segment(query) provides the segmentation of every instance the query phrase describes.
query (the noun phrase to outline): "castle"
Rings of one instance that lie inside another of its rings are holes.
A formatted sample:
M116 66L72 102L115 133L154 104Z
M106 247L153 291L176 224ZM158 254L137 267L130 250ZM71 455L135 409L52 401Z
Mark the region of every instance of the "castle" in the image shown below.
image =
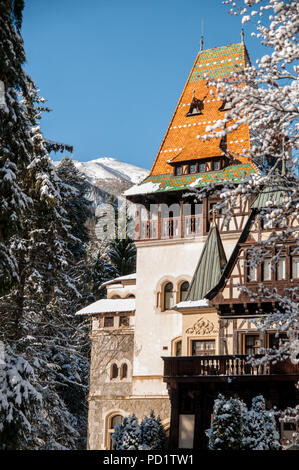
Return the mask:
M250 134L248 126L244 124L224 137L204 140L197 137L205 134L206 126L215 124L229 108L229 104L221 101L211 94L206 82L206 74L213 78L226 77L250 63L245 44L241 43L199 51L149 175L142 183L126 191L126 197L137 205L135 236L137 255L137 273L106 282L107 297L79 311L78 315L90 315L92 344L90 376L88 449L112 449L111 435L116 424L134 412L139 419L155 410L169 434L171 448L206 448L205 431L210 425L213 402L219 391L225 394L237 393L247 399L262 392L269 404L282 407L294 405L297 397L294 385L298 378L298 368L290 364L251 366L246 363L247 354L258 354L261 347L270 347L284 340L283 335L278 338L273 329L261 334L252 320L275 307L270 299L254 301L244 292L240 292L238 285L247 285L255 292L260 281L281 289L289 283L299 284L299 257L293 253L295 241L290 238L275 271L266 261L256 268L248 267L247 261L251 247L259 238L268 238L274 227L260 225L256 215L271 197L282 197L279 191L264 191L255 200L240 196L228 222L222 213L213 209L217 201L216 195L202 191L211 182L216 188L225 179L233 184L259 171L250 158L237 156L250 146ZM194 196L194 190L201 190L200 203Z

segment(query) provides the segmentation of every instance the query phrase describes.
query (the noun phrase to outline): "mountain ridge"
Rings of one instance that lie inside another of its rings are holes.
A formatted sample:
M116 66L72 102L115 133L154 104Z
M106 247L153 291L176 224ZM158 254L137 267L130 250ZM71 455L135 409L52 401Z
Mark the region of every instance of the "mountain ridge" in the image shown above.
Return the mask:
M91 202L94 209L98 208L103 204L107 202L112 195L123 203L125 199L123 195L122 197L123 192L142 181L149 174L149 170L137 166L130 163L123 162L113 157L102 157L83 162L74 159L72 160L75 166L81 173L85 175L89 183L89 189L87 195L87 197ZM53 161L55 168L59 165L60 161Z
M96 180L101 180L114 179L125 180L132 183L132 185L140 182L148 175L149 171L141 167L125 162L119 160L113 157L102 157L93 159L83 162L74 159L72 160L76 168L86 176L90 183L94 184ZM60 162L55 161L53 165L57 166Z

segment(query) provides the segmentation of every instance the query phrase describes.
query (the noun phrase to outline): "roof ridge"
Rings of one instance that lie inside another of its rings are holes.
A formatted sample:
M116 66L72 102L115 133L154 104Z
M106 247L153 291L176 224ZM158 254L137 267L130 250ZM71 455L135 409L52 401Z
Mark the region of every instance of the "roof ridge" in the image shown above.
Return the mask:
M218 46L200 51L199 53L203 53L207 51L218 49L229 47L233 46L240 45L245 47L245 44L241 42L237 43L235 43L229 44L225 46Z

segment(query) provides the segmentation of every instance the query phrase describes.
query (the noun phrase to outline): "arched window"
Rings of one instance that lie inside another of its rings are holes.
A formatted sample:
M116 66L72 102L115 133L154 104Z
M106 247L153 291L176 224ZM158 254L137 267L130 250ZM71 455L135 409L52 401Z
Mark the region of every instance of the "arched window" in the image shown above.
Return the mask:
M183 301L184 301L186 297L189 287L189 282L186 281L184 282L180 285L180 299L178 300Z
M111 415L108 419L107 428L107 440L108 448L109 450L113 450L113 442L112 437L111 437L114 431L114 427L117 425L122 423L123 419L124 419L122 415L118 414L113 414L115 415Z
M163 310L167 310L172 308L175 304L175 294L173 286L174 285L170 282L169 282L165 285L164 290L164 306Z
M177 356L177 357L182 355L182 340L180 340L175 343L175 356Z
M125 363L124 362L121 366L120 377L122 379L127 378L128 374L128 365Z
M110 298L113 299L120 299L122 298L118 295L114 295Z
M110 376L111 380L114 379L116 379L118 376L118 368L117 364L113 363L111 367L111 371Z
M130 294L125 298L135 298L135 295L134 294Z
M175 339L172 342L172 346L171 351L172 349L172 355L177 357L182 355L182 338L180 337Z

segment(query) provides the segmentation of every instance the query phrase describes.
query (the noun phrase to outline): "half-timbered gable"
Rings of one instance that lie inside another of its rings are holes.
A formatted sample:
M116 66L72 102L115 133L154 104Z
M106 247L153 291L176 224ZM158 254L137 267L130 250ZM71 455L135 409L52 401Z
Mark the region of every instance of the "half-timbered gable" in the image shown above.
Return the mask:
M296 246L297 230L292 230L288 235L288 228L294 228L296 222L290 218L284 222L283 226L270 229L262 225L257 211L254 207L251 214L236 246L225 268L218 284L207 294L207 298L211 300L212 304L217 307L219 313L228 314L258 314L263 312L268 313L276 309L275 300L271 298L271 291L275 290L275 292L283 296L286 288L299 286L299 275L298 268L299 258Z

